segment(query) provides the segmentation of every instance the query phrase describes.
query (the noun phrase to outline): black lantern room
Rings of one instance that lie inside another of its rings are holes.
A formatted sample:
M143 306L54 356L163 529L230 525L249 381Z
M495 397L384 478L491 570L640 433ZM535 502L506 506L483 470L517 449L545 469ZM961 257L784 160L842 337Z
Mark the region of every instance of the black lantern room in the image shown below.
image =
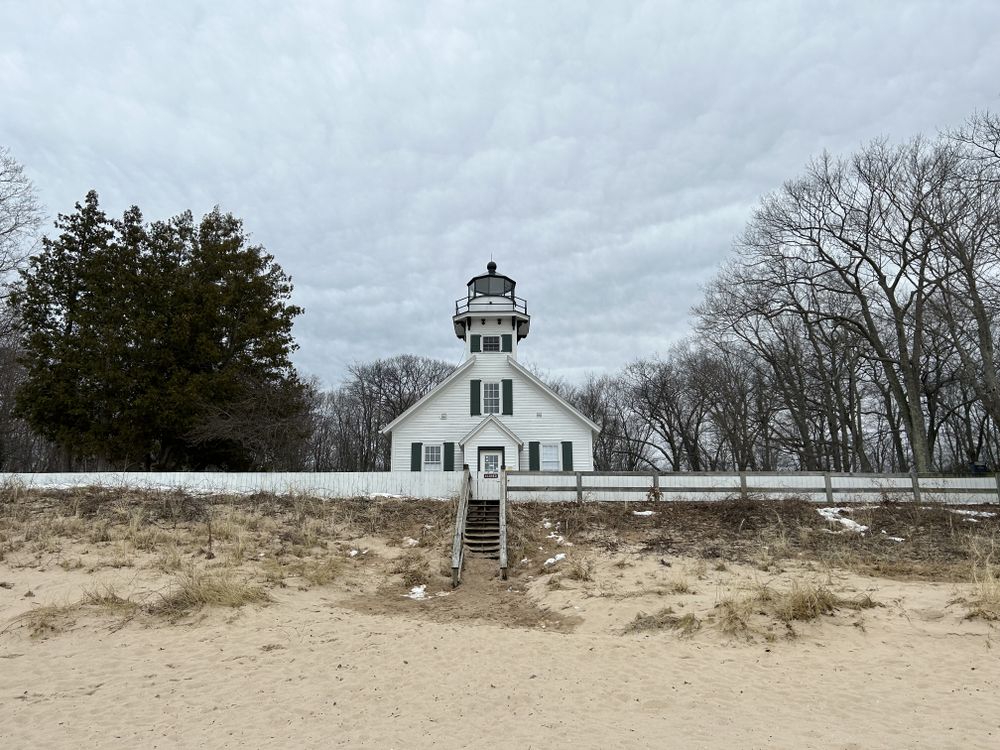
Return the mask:
M497 273L497 264L491 260L487 265L487 273L472 277L467 284L467 297L456 300L453 320L457 337L464 340L467 332L473 327L473 320L476 316L508 318L512 329L516 330L518 341L527 336L530 320L527 312L525 300L515 295L516 282L508 276Z

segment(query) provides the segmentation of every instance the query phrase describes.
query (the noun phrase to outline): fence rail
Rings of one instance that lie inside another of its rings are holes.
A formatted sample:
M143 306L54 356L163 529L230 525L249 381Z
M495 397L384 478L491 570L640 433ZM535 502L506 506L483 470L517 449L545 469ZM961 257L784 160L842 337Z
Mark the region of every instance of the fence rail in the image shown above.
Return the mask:
M663 473L641 472L587 472L509 471L506 476L506 495L510 501L636 501L651 498L666 500L717 500L728 495L796 496L822 503L871 501L884 497L899 499L909 496L919 501L937 501L956 504L1000 503L1000 474L961 476L922 474L860 474L809 472L681 472Z

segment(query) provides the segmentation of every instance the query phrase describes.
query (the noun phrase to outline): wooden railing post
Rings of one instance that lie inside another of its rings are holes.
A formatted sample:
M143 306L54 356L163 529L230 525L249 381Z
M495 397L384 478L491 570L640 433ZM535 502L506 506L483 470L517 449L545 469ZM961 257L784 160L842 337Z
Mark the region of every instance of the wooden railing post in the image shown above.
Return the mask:
M919 504L922 500L921 490L919 484L919 474L915 466L910 472L913 491L914 501Z
M582 504L583 500L582 477L582 473L579 471L575 472L576 492L576 499L578 503Z
M740 494L741 498L745 500L748 496L747 479L746 471L739 471L740 487Z
M831 474L828 472L824 472L824 480L827 503L832 506L834 505L834 498Z

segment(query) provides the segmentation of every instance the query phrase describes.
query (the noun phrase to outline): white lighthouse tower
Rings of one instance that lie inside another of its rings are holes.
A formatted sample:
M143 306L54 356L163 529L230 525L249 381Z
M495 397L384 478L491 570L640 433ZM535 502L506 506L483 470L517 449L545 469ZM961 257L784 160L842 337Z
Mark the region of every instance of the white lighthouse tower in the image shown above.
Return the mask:
M496 262L490 261L487 265L487 273L471 278L467 285L467 297L456 300L453 321L456 336L466 342L466 358L478 353L491 352L509 353L516 361L517 344L528 335L530 323L526 301L515 294L516 282L507 276L498 274Z

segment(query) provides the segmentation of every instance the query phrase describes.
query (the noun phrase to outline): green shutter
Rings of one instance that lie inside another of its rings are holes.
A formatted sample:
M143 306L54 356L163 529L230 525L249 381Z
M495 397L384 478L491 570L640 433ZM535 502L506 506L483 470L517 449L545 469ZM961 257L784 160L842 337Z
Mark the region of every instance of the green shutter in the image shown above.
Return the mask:
M475 379L470 381L470 416L477 416L481 415L481 380Z
M536 471L540 470L540 443L533 441L529 443L529 471Z
M413 442L411 445L411 471L421 471L422 465L422 452L423 444L418 442Z
M512 352L512 334L502 334L502 352Z
M470 352L477 353L481 352L481 336L477 334L473 334L471 337L471 341Z
M443 471L454 471L454 449L455 445L454 442L445 442L443 445Z
M569 441L564 441L562 444L562 471L573 471L573 444Z
M502 415L513 415L513 394L512 379L504 379L501 381L502 389Z

